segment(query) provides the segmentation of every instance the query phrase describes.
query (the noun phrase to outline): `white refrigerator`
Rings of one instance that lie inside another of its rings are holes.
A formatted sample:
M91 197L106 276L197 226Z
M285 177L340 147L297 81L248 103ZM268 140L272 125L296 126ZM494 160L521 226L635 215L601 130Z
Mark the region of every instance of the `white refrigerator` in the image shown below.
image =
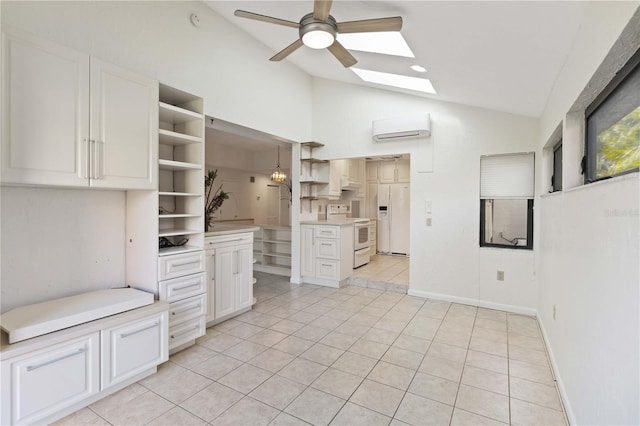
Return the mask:
M409 255L410 217L410 183L396 183L392 184L378 184L378 207L377 224L378 252Z

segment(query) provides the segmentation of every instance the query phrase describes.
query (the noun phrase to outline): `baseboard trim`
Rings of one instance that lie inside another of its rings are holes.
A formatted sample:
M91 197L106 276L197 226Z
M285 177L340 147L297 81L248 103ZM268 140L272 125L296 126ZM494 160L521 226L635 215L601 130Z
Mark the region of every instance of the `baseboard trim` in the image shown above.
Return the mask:
M550 342L549 342L545 327L541 320L539 315L537 315L537 321L543 337L548 356L556 383L558 391L560 395L561 401L564 407L564 411L567 417L567 421L571 426L577 424L573 411L569 402L569 399L562 381Z
M428 292L409 289L408 291L408 295L413 296L432 299L440 300L469 305L485 308L505 311L524 315L537 316L537 310L530 308L514 305L503 304L481 300L479 299L467 298L438 293Z

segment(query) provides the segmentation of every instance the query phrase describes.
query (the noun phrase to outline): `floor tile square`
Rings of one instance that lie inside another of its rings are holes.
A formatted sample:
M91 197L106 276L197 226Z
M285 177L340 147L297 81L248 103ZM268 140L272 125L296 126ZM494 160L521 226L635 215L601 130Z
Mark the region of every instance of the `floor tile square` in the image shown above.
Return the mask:
M268 349L268 347L249 341L244 341L224 351L223 354L244 362L248 361L256 356L261 353Z
M312 307L308 307L303 311L298 312L294 314L287 319L294 321L298 323L307 324L313 321L321 316L324 312L318 314L310 312L309 309Z
M339 410L341 409L345 402L344 400L312 388L308 388L287 407L284 411L314 425L328 425Z
M237 368L243 364L241 361L223 354L219 354L204 361L197 365L191 367L191 370L212 380L217 380Z
M309 385L321 375L327 368L326 366L301 358L297 358L277 373L282 376L294 381L307 385Z
M509 396L509 376L504 374L498 373L488 370L466 365L462 377L461 382L465 384L486 390L504 395Z
M158 366L157 373L147 377L139 382L140 384L173 403L177 404L192 396L212 383L211 380L193 372L172 362L167 362Z
M179 407L175 407L168 411L147 424L147 426L165 426L170 425L193 426L205 426L206 422L200 418Z
M317 343L302 354L299 356L302 358L313 361L326 366L329 366L335 362L344 352L344 351L333 347L324 345L320 343Z
M322 391L346 400L350 397L363 380L363 378L334 368L329 368L310 385L312 387Z
M249 324L243 323L227 331L226 334L228 334L242 339L246 339L254 335L263 330L263 328Z
M342 350L346 350L354 344L358 339L357 337L351 335L340 333L334 331L327 334L322 340L321 338L320 343Z
M291 362L295 358L293 355L271 348L270 348L252 359L249 363L254 366L274 373L278 371Z
M378 361L372 358L360 355L350 352L345 352L341 357L336 360L332 366L333 367L343 371L351 373L365 378L367 375Z
M287 406L306 389L305 385L292 381L282 376L274 375L255 389L248 395L251 397L281 410Z
M248 340L261 345L271 347L284 339L289 335L274 330L268 329L264 329L264 330L250 337Z
M280 413L268 426L309 426L309 423L304 421L284 412L280 412Z
M549 385L555 385L549 366L542 366L513 360L509 362L509 372L512 377L517 377Z
M214 420L210 425L217 426L230 426L245 425L266 426L278 415L280 411L261 402L249 397L245 397Z
M399 333L375 328L371 328L363 337L365 340L369 340L385 344L390 345L394 342L399 335Z
M377 382L366 379L358 388L349 400L351 402L385 415L392 417L400 404L405 392L390 386L385 385Z
M393 346L390 347L382 358L382 361L384 361L400 366L414 370L417 370L420 365L422 361L424 356L422 354L408 350L399 348Z
M370 330L370 326L361 325L353 323L347 321L336 328L335 331L344 334L350 335L359 338L361 337Z
M505 423L509 423L509 397L484 390L461 384L456 402L456 406L464 410L490 418Z
M509 359L534 364L545 367L549 365L546 353L543 351L519 347L514 345L509 345Z
M230 388L217 383L213 383L195 395L180 404L180 407L201 418L207 422L211 421L242 398L242 394ZM210 403L215 400L215 403Z
M480 352L469 350L467 354L466 364L476 367L485 369L504 374L508 374L508 365L507 358L497 356Z
M451 406L434 401L409 393L407 393L399 407L396 414L396 418L411 425L448 425L450 421L453 409Z
M311 340L316 342L320 340L328 334L331 330L324 328L317 327L312 325L307 325L299 330L293 334L294 336L308 340Z
M506 357L508 352L506 343L498 343L472 336L469 347L471 349L478 352L482 352L503 357Z
M170 356L170 361L183 367L189 368L202 362L218 354L216 352L200 345L194 345L190 347Z
M559 411L515 399L511 399L511 421L513 425L534 425L557 426L566 426L566 421L563 413Z
M462 374L464 364L446 359L438 358L426 355L419 369L420 372L436 376L457 382L459 382Z
M309 323L310 326L321 328L328 330L333 330L342 324L345 321L324 315Z
M360 339L354 343L348 350L350 352L376 359L380 359L386 352L389 349L389 345L364 339Z
M467 349L456 346L450 345L443 343L437 342L433 342L429 348L428 352L427 352L430 357L440 358L461 363L464 363L467 355Z
M90 408L111 424L116 425L144 424L149 422L173 408L175 405L153 392L146 391L125 402L121 402L117 406L105 409L109 405L104 405L99 401L91 406Z
M217 381L222 384L245 394L247 394L259 385L268 379L273 374L268 371L258 368L248 364L243 364L243 365L234 370Z
M446 404L453 406L458 392L459 383L431 375L418 372L415 376L408 390L408 392Z
M110 426L110 424L104 419L99 416L93 411L89 408L85 407L55 422L50 424L50 426L74 426L87 425L96 426ZM202 422L203 426L206 422ZM172 410L168 411L171 412Z
M276 323L268 328L286 334L291 334L303 327L305 324L288 319L284 319Z
M218 352L222 352L231 347L237 344L242 342L244 340L237 337L222 333L222 334L215 335L210 338L203 340L199 343L200 345ZM244 323L238 322L240 324Z
M301 354L315 344L313 341L307 340L293 336L289 336L273 346L273 348L290 354L296 356Z
M401 334L393 343L392 347L397 347L403 349L408 350L422 354L425 354L432 342L429 340L403 334Z
M561 411L562 409L556 387L511 376L510 381L510 397L532 403L556 410Z
M407 368L381 361L375 365L372 371L368 374L367 379L371 380L403 390L403 391L407 389L413 378L415 371Z
M501 422L460 409L456 407L454 410L453 415L451 421L451 426L501 426L506 424Z
M333 426L388 426L392 418L352 403L351 402L347 402L335 417L331 424Z

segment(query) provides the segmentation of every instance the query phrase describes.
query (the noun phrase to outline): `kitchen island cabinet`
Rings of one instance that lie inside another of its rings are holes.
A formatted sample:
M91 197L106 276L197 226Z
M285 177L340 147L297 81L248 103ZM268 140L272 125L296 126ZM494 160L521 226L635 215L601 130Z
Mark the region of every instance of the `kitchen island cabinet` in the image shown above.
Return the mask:
M301 273L303 282L337 288L345 284L346 280L350 277L353 270L354 242L354 229L353 222L309 221L301 224Z

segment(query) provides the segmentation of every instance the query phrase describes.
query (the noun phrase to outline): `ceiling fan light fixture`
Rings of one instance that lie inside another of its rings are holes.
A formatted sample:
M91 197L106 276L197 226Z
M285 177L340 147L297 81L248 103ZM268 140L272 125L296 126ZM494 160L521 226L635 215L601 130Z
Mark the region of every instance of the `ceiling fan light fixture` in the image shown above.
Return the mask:
M314 30L307 32L302 36L302 40L304 44L308 47L315 49L321 49L326 48L333 44L335 40L334 36L330 33L323 30Z

